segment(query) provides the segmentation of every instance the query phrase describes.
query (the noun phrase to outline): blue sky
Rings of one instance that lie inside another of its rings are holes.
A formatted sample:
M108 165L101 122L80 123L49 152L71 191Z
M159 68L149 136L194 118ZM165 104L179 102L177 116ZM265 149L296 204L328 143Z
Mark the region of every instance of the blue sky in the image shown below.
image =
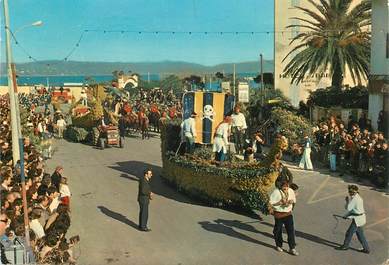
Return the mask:
M23 26L38 20L43 20L43 26L25 28L17 33L17 38L20 43L31 55L39 60L63 59L77 42L84 29L113 30L159 31L272 31L274 22L273 11L273 1L267 0L110 0L9 0L10 18L11 27L14 31ZM129 62L175 60L192 62L210 65L227 62L237 62L257 60L261 51L266 59L273 59L273 38L272 34L207 35L203 34L150 34L87 32L79 46L68 60L91 61L118 61ZM31 61L25 53L18 46L13 43L13 55L15 62L26 62ZM1 0L1 62L5 61L5 53L3 9L3 4Z

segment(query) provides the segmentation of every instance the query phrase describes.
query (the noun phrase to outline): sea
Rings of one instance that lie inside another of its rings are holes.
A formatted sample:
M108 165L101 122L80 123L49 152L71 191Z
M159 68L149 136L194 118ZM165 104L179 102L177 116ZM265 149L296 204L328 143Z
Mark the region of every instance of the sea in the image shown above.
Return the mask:
M23 85L30 86L36 85L53 86L62 86L66 83L88 83L86 76L64 76L60 75L56 76L25 76L19 75L17 79L18 85L23 86ZM97 75L93 76L88 76L88 80L90 78L97 83L111 82L114 76L111 75ZM154 74L146 75L141 75L140 77L142 80L159 81L166 77L166 75ZM241 78L254 77L258 75L258 73L237 73L237 78ZM0 85L5 87L8 83L7 79L8 80L7 76L0 76Z

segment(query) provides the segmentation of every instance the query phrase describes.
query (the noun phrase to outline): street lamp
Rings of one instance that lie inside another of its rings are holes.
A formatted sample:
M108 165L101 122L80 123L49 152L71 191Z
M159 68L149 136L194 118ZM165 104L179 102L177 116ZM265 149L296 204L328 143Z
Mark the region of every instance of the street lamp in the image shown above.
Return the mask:
M14 34L15 36L17 32L19 32L24 29L28 27L38 26L42 26L43 24L44 23L40 20L39 20L37 21L36 21L30 24L25 25L19 28L12 33Z

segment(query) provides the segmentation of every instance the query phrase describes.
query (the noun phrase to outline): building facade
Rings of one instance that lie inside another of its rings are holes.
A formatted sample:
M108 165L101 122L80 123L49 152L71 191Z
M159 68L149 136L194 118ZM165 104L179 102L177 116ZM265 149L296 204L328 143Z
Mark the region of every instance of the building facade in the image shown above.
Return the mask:
M294 7L298 6L310 9L315 10L314 6L306 0L275 0L274 5L275 19L274 24L275 28L274 41L274 88L283 91L284 95L290 99L293 105L297 106L300 100L304 100L305 101L309 95L309 91L313 91L319 88L325 88L331 85L331 78L327 72L318 72L308 77L299 84L291 84L291 77L283 75L283 70L292 56L283 62L283 60L286 56L298 44L296 41L292 46L290 43L293 38L299 34L301 29L299 27L291 28L286 27L292 24L295 25L299 25L299 20L292 18L295 17L304 18L304 14L305 13ZM347 73L344 79L344 85L354 86L355 85ZM354 6L362 0L355 0L353 4Z
M371 119L373 127L377 130L377 123L378 115L381 110L385 111L386 120L389 116L389 31L389 0L372 0L372 29L371 52L371 73L369 83L369 118ZM386 128L386 135L388 135L388 128Z

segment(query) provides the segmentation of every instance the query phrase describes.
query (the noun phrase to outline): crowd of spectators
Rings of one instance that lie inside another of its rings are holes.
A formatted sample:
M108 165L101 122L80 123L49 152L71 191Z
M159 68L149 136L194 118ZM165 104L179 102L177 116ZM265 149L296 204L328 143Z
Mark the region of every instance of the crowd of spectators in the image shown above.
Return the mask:
M313 159L320 162L329 167L331 171L337 171L342 175L346 173L350 173L360 178L369 180L378 186L383 187L388 185L388 143L382 131L373 131L370 124L364 115L356 122L351 116L347 125L343 123L340 119L331 116L327 121L320 123L314 130L314 150ZM379 124L381 129L385 125Z
M2 226L5 226L0 235L1 257L1 264L7 264L6 250L11 248L17 242L21 242L25 246L29 245L35 259L38 263L75 263L73 248L80 238L76 237L67 240L66 236L71 223L70 214L70 201L71 193L61 166L57 167L52 175L46 171L44 162L45 158L38 146L33 144L29 137L25 137L23 146L24 152L24 165L25 185L28 211L29 233L30 242L25 242L25 226L24 221L25 213L23 207L21 165L20 161L13 161L12 148L12 141L10 123L10 112L8 95L0 97L0 184L1 210L0 214ZM44 113L37 113L29 109L29 117L25 126L32 127L32 131L42 140L51 132L50 125L51 116Z

